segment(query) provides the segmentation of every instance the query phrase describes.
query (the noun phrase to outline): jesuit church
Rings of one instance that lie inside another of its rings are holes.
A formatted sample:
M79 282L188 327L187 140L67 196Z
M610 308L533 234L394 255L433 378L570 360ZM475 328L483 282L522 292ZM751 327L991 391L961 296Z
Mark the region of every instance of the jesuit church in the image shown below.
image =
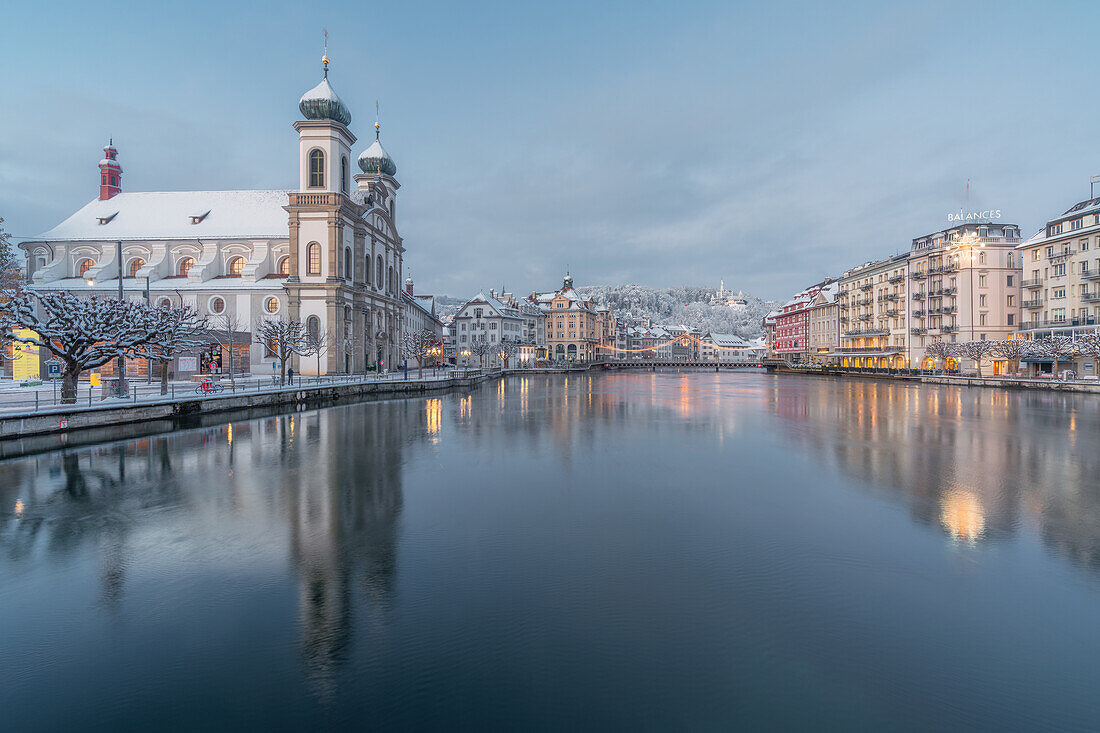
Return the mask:
M329 58L324 56L324 78L298 102L302 118L293 124L299 138L297 190L124 192L117 148L109 143L100 162L99 197L41 236L19 244L26 251L30 286L42 290L66 289L91 296L116 297L121 273L127 298L143 298L147 292L152 303L188 304L210 319L213 328L223 330L228 318L238 324L233 353L235 372L271 373L273 357L264 344L254 343L255 324L265 317L301 320L309 330L328 334L329 349L321 358L320 373L360 372L369 366L397 366L405 300L401 293L403 245L396 228L396 165L380 144L380 123L374 121L375 140L353 158L357 139L350 129L352 115L328 81ZM212 344L206 354L225 372L230 352L224 339L222 345ZM310 357L293 366L302 374L316 373L318 359ZM193 362L180 359L176 375L185 376Z

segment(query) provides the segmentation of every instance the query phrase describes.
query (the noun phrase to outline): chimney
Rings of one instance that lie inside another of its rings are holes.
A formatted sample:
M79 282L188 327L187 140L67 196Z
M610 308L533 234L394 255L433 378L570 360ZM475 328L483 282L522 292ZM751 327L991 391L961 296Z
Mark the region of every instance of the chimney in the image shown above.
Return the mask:
M121 192L121 184L122 170L117 160L117 151L113 144L113 137L107 146L103 148L105 157L99 164L101 176L99 200L107 200Z

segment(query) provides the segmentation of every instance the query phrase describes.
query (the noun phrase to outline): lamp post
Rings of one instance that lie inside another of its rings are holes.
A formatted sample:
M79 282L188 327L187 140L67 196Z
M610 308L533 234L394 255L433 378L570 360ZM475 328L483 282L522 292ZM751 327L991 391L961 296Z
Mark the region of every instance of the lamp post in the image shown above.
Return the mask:
M118 298L120 302L124 300L124 290L123 281L124 271L122 259L122 244L121 240L116 240L116 258L118 270ZM117 379L117 397L124 397L126 393L125 382L125 357L120 353L117 363L118 370Z

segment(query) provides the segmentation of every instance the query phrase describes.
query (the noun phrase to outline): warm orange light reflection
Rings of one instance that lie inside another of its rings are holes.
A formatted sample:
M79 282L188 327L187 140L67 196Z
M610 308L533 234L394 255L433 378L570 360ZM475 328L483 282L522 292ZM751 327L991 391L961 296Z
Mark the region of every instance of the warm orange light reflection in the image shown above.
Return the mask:
M940 515L941 523L954 539L972 542L976 541L984 531L985 523L984 510L978 498L972 492L956 490L946 492L942 498Z
M427 399L425 406L426 422L426 428L429 435L436 435L440 432L442 420L442 400L438 398Z

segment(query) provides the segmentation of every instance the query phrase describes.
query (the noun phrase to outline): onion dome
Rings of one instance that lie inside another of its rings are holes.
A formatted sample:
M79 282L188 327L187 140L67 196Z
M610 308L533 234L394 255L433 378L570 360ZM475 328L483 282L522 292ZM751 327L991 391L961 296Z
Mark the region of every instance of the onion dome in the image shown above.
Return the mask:
M332 120L347 126L351 124L351 112L334 91L327 78L329 60L326 54L323 58L324 70L324 77L321 82L302 97L299 103L299 108L304 117L309 120Z
M380 125L376 120L375 126L376 132L376 140L365 150L361 153L358 159L358 165L363 172L369 174L379 173L390 176L395 176L397 169L393 160L384 149L379 141Z

